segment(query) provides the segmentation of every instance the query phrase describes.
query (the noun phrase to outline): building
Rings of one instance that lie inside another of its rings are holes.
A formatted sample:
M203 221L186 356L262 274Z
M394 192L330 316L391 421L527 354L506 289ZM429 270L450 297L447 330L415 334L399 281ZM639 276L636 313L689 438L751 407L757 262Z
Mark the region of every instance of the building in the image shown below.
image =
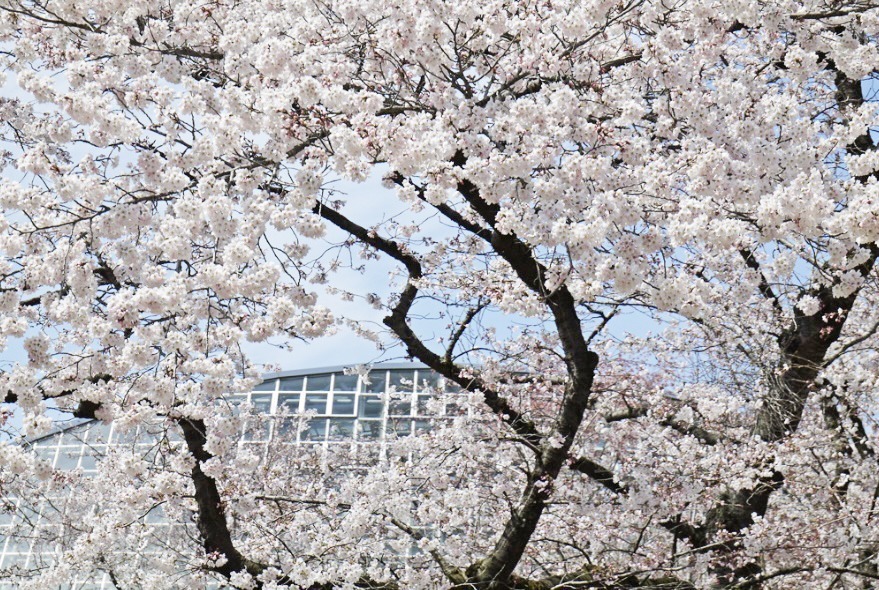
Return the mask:
M436 420L460 415L467 407L451 399L441 400L437 393L457 391L433 372L416 364L401 363L379 365L372 368L367 378L345 373L343 366L270 374L251 392L227 396L230 403L251 405L255 415L248 419L241 434L240 447L262 457L275 445L281 444L315 448L336 445L367 446L380 450L385 441L413 434L430 427ZM19 579L25 579L52 564L73 540L67 538L61 525L72 496L82 492L77 486L64 485L64 473L87 476L96 474L100 461L115 449L127 448L144 457L150 457L169 431L142 426L132 429L96 421L78 421L48 435L24 442L48 469L52 469L61 483L42 494L40 501L26 501L12 495L2 497L0 508L0 590L19 588ZM168 541L173 526L194 526L194 516L188 524L169 519L157 510L143 515L141 521L149 527L157 547ZM116 588L108 572L100 575L78 575L60 585L64 589L92 590ZM128 549L141 560L150 560L150 550L149 546Z

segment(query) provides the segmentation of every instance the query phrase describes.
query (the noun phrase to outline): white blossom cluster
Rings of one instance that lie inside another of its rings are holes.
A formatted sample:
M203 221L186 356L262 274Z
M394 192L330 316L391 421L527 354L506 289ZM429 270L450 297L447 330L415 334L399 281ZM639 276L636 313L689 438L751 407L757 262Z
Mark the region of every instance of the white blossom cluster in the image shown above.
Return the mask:
M0 395L34 437L50 430L52 407L131 429L160 422L172 436L152 455L110 452L91 479L54 471L14 444L0 445L0 493L40 494L76 479L85 491L58 531L60 558L20 584L32 590L53 589L79 571L111 571L124 588L190 588L216 578L236 588L439 588L468 583L491 590L643 586L673 579L687 588L861 587L876 579L877 284L874 266L879 253L879 153L875 142L879 7L863 1L535 0L366 2L362 0L0 0L0 70L15 89L0 96L0 350ZM303 345L341 326L431 365L467 391L473 416L391 444L383 457L362 458L357 448L259 456L239 449L240 424L225 396L254 387L261 369L248 344ZM183 527L154 565L138 568L118 557L148 541L143 516L158 504ZM383 177L385 200L341 188ZM345 315L336 298L363 302L383 316ZM205 532L209 520L234 551ZM345 477L332 477L331 464L351 466Z

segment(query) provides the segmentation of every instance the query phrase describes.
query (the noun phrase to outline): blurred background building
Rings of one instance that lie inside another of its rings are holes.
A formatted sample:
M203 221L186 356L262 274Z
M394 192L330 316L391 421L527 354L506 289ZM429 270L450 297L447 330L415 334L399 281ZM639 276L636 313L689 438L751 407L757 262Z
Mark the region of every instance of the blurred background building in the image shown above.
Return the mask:
M465 406L455 401L455 396L439 398L436 393L457 391L432 371L413 363L374 365L366 376L348 373L341 366L270 374L251 392L229 395L225 401L247 413L238 447L264 457L277 445L293 445L315 449L335 445L368 446L371 452L380 453L383 442L423 431L438 419L449 419L466 411ZM25 500L0 488L0 590L13 590L19 587L17 580L45 569L67 550L60 527L69 506L80 502L72 502L72 496L81 492L75 485L58 485ZM98 421L77 421L69 424L48 435L24 442L47 468L57 472L88 476L96 474L101 460L115 449L130 449L133 455L151 460L163 445L179 442L181 438L166 426L108 424ZM150 525L150 545L130 548L132 559L150 560L150 550L172 542L172 527L189 526L195 532L194 515L191 522L183 523L167 518L159 508L142 515L142 522ZM61 585L62 589L92 590L117 588L108 572L69 580Z

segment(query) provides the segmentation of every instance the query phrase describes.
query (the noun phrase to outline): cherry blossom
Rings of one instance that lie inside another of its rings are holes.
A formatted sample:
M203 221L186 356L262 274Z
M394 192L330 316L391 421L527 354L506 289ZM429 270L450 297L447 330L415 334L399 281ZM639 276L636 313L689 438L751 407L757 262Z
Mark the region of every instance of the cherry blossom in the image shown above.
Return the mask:
M117 587L192 588L214 580L235 588L477 588L481 589L869 587L877 577L875 435L879 154L874 140L878 9L869 2L773 2L547 0L372 3L352 0L140 1L0 0L0 61L7 85L1 100L0 341L5 412L19 412L28 435L49 430L57 413L154 433L156 448L141 456L121 446L108 451L93 475L54 469L14 440L0 444L0 491L21 498L41 499L62 485L81 490L54 530L11 531L58 543L58 562L15 579L22 589L48 590L83 572L110 572ZM242 430L269 418L232 402L266 371L252 345L275 345L291 351L341 328L373 340L384 358L414 358L439 376L465 411L419 432L387 440L380 456L357 444L251 454L239 441ZM147 515L158 509L187 532L164 540L163 558L137 564L126 558L151 541ZM382 177L383 198L356 188Z

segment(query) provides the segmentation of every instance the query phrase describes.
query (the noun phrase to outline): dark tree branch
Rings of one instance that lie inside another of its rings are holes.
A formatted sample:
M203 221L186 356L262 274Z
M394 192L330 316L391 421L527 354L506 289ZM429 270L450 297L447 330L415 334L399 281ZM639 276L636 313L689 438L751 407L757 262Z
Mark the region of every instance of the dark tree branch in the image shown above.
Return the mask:
M585 474L608 489L616 494L627 494L629 490L627 486L621 483L617 482L613 473L604 467L586 458L580 457L569 461L569 467L573 470Z
M541 444L540 464L529 477L522 499L513 516L508 522L493 550L471 573L473 580L488 583L488 588L499 587L509 579L520 560L544 510L551 491L551 486L565 462L589 401L599 360L597 355L589 349L583 333L576 300L564 284L550 292L546 290L547 270L527 244L514 235L499 231L496 226L499 207L482 199L478 187L465 178L458 183L458 191L472 208L492 230L491 244L495 252L502 257L526 286L543 299L552 316L563 351L569 379L554 430L561 438L560 444ZM467 158L459 150L452 159L453 166L463 167ZM602 476L602 485L608 486L608 479Z
M771 302L776 311L781 311L782 307L776 295L767 281L762 271L762 268L751 250L743 248L738 250L748 268L756 272L759 280L758 290L767 300Z
M222 497L214 479L204 473L201 466L213 457L205 448L206 440L206 426L202 420L183 418L178 421L182 430L187 447L194 460L191 475L194 486L198 517L197 522L204 550L209 556L214 555L224 558L226 562L211 569L227 577L236 572L246 571L255 576L260 574L265 568L244 558L235 546L229 530Z
M755 419L753 434L767 442L776 442L796 431L800 423L809 395L813 391L816 379L824 363L827 351L839 339L847 317L855 302L860 289L844 297L834 297L832 287L824 285L807 291L819 300L819 313L807 316L798 308L794 308L794 321L778 338L783 370L772 382ZM677 536L688 539L695 547L727 552L737 550L741 543L735 537L719 545L712 543L718 532L740 533L753 524L755 515L765 516L770 496L784 484L784 474L772 468L770 476L761 478L750 489L728 490L722 493L718 503L705 514L704 525L696 527L678 522L671 531ZM731 586L747 584L754 588L761 587L761 566L754 561L737 567L718 566L715 571L722 583ZM828 59L826 63L836 74L837 100L840 110L847 107L856 108L865 102L860 81L849 79ZM860 154L876 148L867 130L847 147L850 154ZM869 258L854 269L865 279L871 272L879 255L879 247L871 243ZM760 292L779 306L778 301L761 274ZM742 255L747 265L759 271L759 267L750 252L744 251ZM857 178L863 183L868 178Z
M707 445L712 446L717 444L721 439L720 434L713 432L694 424L688 424L679 420L668 418L660 422L661 425L666 426L686 436L692 436Z
M319 204L312 210L329 222L354 236L363 243L384 253L400 263L407 269L409 278L395 306L383 321L401 340L412 357L419 359L436 372L453 381L466 390L481 392L485 397L486 405L497 415L510 425L519 437L533 446L538 445L542 437L533 423L510 405L508 400L496 390L477 377L469 377L462 368L442 357L428 348L417 336L408 324L408 314L415 300L418 290L414 282L423 277L422 265L415 255L405 250L397 243L379 236L376 232L367 229L355 223L337 211L325 205Z
M417 281L423 277L423 271L418 258L398 244L360 226L332 208L319 204L314 208L314 212L367 245L388 255L402 264L408 270L409 278L397 302L384 322L402 341L411 355L466 389L482 391L487 405L538 451L539 465L529 476L523 495L490 554L467 570L468 583L482 584L486 588L499 588L506 584L523 554L550 496L553 482L568 458L568 453L588 402L598 358L587 346L582 332L574 298L564 287L547 294L543 288L546 270L532 254L530 248L516 238L493 230L491 236L492 245L531 289L543 295L553 315L565 354L571 380L568 385L555 428L561 439L561 444L549 444L528 419L511 408L506 400L479 380L464 376L460 368L432 351L418 338L408 324L408 317L418 292ZM479 198L475 187L464 180L458 188L471 205L490 225L494 225L496 210ZM596 475L599 483L618 493L621 488L613 482L610 472L584 459L578 460L584 473Z
M447 346L443 359L449 363L453 362L454 350L473 320L488 304L481 303L480 304L468 310L465 315L459 323L456 329L452 335Z

